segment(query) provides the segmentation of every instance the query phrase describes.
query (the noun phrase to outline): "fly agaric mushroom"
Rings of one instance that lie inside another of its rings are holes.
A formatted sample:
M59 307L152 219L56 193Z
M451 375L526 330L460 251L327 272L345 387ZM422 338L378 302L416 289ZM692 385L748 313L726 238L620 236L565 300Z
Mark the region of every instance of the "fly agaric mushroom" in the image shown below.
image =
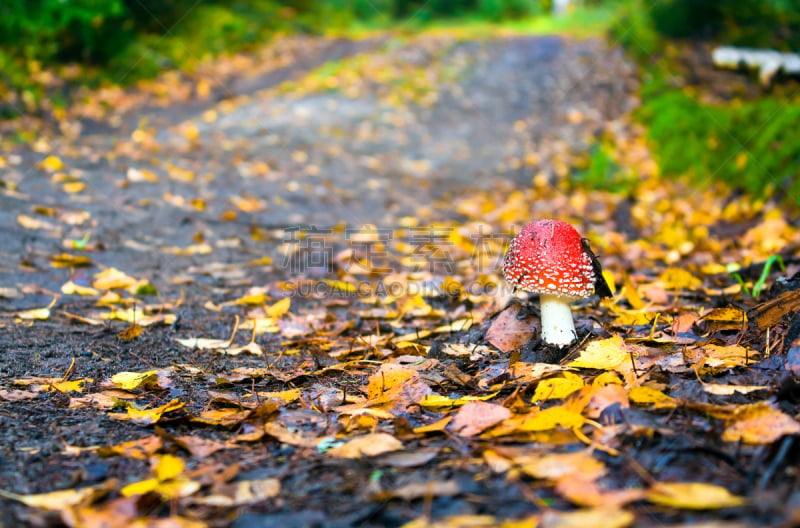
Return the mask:
M611 297L611 291L602 274L602 267L590 248L587 239L583 238L574 227L563 221L544 219L527 224L512 241L504 260L503 273L505 280L517 288L540 295L542 336L546 343L558 346L566 346L575 340L577 336L569 304L577 299L589 297L595 290L601 297Z

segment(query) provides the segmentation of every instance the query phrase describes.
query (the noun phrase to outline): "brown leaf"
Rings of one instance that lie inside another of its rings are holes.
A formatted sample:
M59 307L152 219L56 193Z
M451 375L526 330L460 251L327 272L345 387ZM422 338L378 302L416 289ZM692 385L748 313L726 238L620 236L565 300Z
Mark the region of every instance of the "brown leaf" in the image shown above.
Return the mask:
M771 300L762 303L754 307L747 313L747 317L751 320L755 320L758 327L763 330L771 327L777 324L786 314L797 311L800 307L800 290L788 291Z
M403 444L393 436L386 433L375 433L354 438L342 445L328 450L327 453L332 456L338 458L360 458L366 456L374 456L389 452L396 451L403 449Z
M441 449L434 447L426 447L412 451L392 452L381 456L377 461L383 465L387 465L392 467L407 468L423 466L432 461L439 453Z
M536 318L529 314L520 318L520 313L523 307L519 304L511 304L511 305L499 314L493 321L486 334L485 340L503 352L507 353L520 348L533 336Z
M134 323L128 327L117 335L121 340L132 340L139 336L143 331L143 327L136 323Z
M732 422L727 429L723 432L722 439L731 442L741 441L753 444L761 444L774 442L784 435L793 435L800 434L800 422L788 415L774 408L767 402L759 402L754 404L737 406Z
M409 484L395 489L382 492L373 496L373 500L384 500L392 498L396 498L406 500L411 500L429 497L451 497L460 494L461 490L456 481L452 480L444 481L428 481Z
M472 401L462 406L457 413L450 424L449 429L458 434L466 437L478 435L485 430L511 417L511 411L501 405L480 401Z

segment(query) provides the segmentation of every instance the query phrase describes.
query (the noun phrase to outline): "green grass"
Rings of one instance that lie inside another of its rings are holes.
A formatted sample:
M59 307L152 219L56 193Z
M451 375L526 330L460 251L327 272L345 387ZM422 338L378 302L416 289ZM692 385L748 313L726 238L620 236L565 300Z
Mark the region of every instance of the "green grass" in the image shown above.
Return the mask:
M713 91L713 86L682 87L687 83L680 78L682 69L675 61L675 49L693 42L666 38L657 29L656 19L663 18L666 12L653 15L653 10L644 9L644 0L631 0L622 6L610 31L611 39L619 42L642 67L641 106L634 116L646 127L649 145L664 177L686 177L698 187L716 181L723 181L731 188L745 192L756 198L778 196L791 203L800 204L800 136L796 132L800 116L800 97L790 95L794 90L790 87L765 90L758 99L708 103L719 98L704 97L704 93Z
M662 172L667 175L687 175L694 181L700 184L718 180L758 197L770 195L778 189L794 202L800 204L800 173L798 169L800 138L796 132L800 116L800 102L771 97L731 104L710 105L700 102L694 96L654 79L642 89L643 103L636 116L648 127L648 138Z

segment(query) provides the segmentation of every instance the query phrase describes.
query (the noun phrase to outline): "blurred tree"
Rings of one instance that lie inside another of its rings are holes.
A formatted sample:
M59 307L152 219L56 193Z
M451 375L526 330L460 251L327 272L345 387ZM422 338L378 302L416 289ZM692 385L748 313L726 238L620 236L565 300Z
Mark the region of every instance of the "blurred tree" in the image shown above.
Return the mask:
M738 0L662 0L653 4L650 17L656 30L664 36L678 38L688 37L715 38L734 45L760 47L772 47L795 50L800 49L800 0L762 0L749 2Z

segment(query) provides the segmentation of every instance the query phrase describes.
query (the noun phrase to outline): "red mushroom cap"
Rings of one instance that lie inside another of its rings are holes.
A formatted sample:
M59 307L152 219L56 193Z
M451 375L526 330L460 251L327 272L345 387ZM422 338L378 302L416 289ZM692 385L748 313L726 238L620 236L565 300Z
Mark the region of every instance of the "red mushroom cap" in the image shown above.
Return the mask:
M562 221L545 219L528 224L512 240L504 261L503 270L504 278L514 286L528 292L578 298L584 298L590 296L594 290L596 276L591 257L585 251L582 237L575 228Z

